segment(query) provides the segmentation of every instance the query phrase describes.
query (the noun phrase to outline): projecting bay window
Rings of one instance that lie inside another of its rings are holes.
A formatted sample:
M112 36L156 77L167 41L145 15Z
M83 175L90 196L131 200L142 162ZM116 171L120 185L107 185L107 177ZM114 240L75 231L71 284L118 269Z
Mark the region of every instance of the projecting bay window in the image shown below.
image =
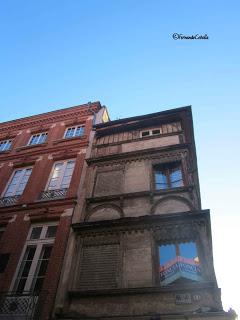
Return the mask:
M158 190L173 188L180 187L184 185L181 163L177 162L172 163L162 164L155 166L154 167L154 179L155 189Z
M20 264L15 281L14 280L13 291L19 294L26 292L34 292L39 293L42 288L46 274L54 242L57 229L57 225L45 225L43 226L36 226L32 227L28 236L23 256L21 260Z
M3 194L3 196L0 200L0 206L3 205L10 205L15 203L23 192L25 188L32 171L32 168L27 167L29 168L17 169L15 170Z
M202 281L201 272L201 267L195 242L183 242L179 243L159 245L158 249L159 253L159 274L160 282L161 286L166 286L172 283L182 281Z
M0 141L0 152L2 152L10 150L12 142L12 140L6 140L4 141Z
M73 172L75 165L75 160L67 160L69 161L65 161L57 162L55 163L52 171L45 191L42 193L41 198L46 200L49 199L60 198L65 197L70 184Z
M85 127L83 126L77 126L73 127L70 127L66 129L64 136L64 138L68 138L79 137L84 135Z
M45 142L47 138L47 133L45 132L46 133L41 133L33 135L31 137L29 141L28 145L34 145L41 144Z

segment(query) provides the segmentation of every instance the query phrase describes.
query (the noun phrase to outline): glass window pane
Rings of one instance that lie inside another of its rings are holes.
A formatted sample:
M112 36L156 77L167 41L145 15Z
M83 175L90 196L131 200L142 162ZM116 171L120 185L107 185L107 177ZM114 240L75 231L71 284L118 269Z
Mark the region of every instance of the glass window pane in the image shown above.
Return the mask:
M82 126L78 127L77 128L75 134L75 136L80 136L84 134L84 127Z
M44 133L40 135L38 143L41 144L39 143L44 143L45 142L47 137L47 133Z
M49 226L47 229L46 238L52 238L56 236L57 226Z
M163 245L159 247L159 251L160 263L161 266L167 263L172 260L176 257L176 249L174 244L169 244L167 245Z
M167 178L166 174L163 173L165 172L159 171L155 171L155 186L156 190L164 189L168 188Z
M75 128L75 127L71 128L68 128L65 134L65 138L73 137L74 136Z
M179 245L180 249L180 255L185 258L191 259L199 261L198 257L197 252L196 244L194 242L191 242L187 243L182 243Z
M32 232L30 238L31 239L39 239L41 234L42 228L43 227L34 227L32 230Z
M182 172L180 168L173 168L175 169L171 169L170 175L170 179L171 187L178 187L183 186Z

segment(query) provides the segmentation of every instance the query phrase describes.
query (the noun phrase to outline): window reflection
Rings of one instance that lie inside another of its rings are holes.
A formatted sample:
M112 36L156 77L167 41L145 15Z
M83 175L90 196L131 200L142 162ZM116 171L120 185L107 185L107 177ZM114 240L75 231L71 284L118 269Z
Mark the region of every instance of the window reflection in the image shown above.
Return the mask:
M160 262L159 260L160 283L164 286L174 282L182 278L187 279L191 281L202 281L200 263L195 242L185 242L187 243L168 244L159 246L159 254Z

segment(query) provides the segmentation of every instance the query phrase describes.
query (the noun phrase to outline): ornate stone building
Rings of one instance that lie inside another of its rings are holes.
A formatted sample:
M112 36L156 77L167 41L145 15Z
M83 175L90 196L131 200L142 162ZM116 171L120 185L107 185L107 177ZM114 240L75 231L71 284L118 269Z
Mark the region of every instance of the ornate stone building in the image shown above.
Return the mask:
M193 129L191 107L185 107L167 111L114 121L94 126L96 131L91 153L87 157L87 179L81 183L78 203L74 212L72 228L70 234L53 314L59 319L105 320L142 319L233 319L232 314L223 311L221 302L220 291L217 285L213 264L211 231L209 210L202 210Z
M49 319L52 309L59 279L74 208L75 208L79 183L86 172L85 156L93 137L92 128L93 122L101 122L103 114L107 118L106 109L96 102L7 122L0 124L0 319L12 319L16 320L35 319Z

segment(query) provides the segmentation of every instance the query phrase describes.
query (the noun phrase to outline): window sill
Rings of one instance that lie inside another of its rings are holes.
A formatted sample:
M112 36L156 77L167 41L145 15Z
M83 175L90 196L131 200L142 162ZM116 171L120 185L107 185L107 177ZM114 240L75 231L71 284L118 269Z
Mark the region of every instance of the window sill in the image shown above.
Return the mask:
M171 193L182 192L190 191L194 188L193 187L192 185L187 185L189 186L184 186L172 188L163 189L157 190L155 189L152 191L154 195L162 195Z
M53 141L53 144L57 144L66 142L71 141L76 141L80 139L81 140L87 139L86 138L87 136L86 135L82 135L82 136L73 137L69 138L64 138Z
M13 150L11 149L8 150L0 151L0 155L3 154L7 154L11 152Z
M31 145L21 146L23 147L19 147L15 150L18 152L24 150L35 148L40 147L44 147L48 144L45 142L44 143Z

